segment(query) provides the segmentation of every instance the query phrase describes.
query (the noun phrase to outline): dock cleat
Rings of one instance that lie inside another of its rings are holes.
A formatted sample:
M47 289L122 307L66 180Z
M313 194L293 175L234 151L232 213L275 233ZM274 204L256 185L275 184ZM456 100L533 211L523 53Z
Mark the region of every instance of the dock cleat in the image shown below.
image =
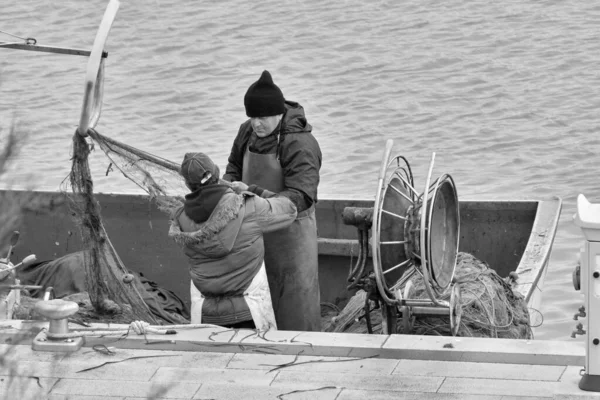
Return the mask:
M79 307L77 303L60 299L52 299L50 300L43 300L36 303L34 309L37 313L49 320L49 326L47 330L44 329L34 338L32 346L33 350L44 351L71 352L79 350L83 344L83 337L69 337L68 318L79 312Z

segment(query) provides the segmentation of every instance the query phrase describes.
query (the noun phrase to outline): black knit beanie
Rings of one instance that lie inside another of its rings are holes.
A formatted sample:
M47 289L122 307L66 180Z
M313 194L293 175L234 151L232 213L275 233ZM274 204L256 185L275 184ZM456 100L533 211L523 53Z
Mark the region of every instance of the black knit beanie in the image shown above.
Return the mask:
M275 85L269 72L265 69L258 81L252 84L247 91L244 97L244 103L247 116L251 118L273 116L285 113L285 99L279 87Z

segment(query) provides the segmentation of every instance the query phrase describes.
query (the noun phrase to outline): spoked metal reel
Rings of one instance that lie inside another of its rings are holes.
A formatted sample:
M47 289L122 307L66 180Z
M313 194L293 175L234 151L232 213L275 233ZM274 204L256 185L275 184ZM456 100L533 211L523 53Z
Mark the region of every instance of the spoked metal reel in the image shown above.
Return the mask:
M421 315L449 315L453 334L457 333L460 317L458 288L452 285L458 251L459 231L459 205L455 185L451 176L446 173L431 183L435 154L432 154L424 192L420 193L416 190L409 162L402 156L391 157L393 141L388 139L381 165L373 213L372 240L371 244L374 273L379 294L384 303L382 308L384 333L396 333L397 316L400 311L405 332L410 331L413 319ZM428 299L414 298L414 287L410 278L415 274L421 274ZM445 301L440 298L451 290L450 301Z

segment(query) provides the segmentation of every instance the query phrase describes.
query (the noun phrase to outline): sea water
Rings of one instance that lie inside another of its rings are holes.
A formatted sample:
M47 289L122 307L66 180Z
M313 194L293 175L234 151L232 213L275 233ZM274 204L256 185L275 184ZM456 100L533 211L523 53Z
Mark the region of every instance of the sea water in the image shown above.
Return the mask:
M285 0L200 2L188 0L122 1L108 41L103 111L97 128L101 133L178 163L187 151L206 151L223 169L239 126L246 119L242 95L266 68L288 99L302 103L324 155L319 195L374 198L379 165L386 139L394 139L396 153L409 158L417 186L423 191L431 153L436 152L434 176L450 173L455 180L460 200L544 200L559 195L564 203L543 292L543 325L536 330L536 339L568 339L574 327L573 315L584 299L572 286L571 279L582 237L572 222L576 196L582 192L592 201L600 201L598 173L600 162L599 107L600 79L596 59L600 57L598 34L600 6L594 2L568 1L467 1L411 0L402 1L308 0L302 2ZM2 180L4 186L57 191L70 170L71 138L79 121L87 57L0 49L0 128L5 136L13 124L27 139ZM25 38L34 37L40 45L90 49L108 0L32 0L4 1L0 10L0 30ZM99 150L90 159L97 192L138 193L137 187L117 173L106 173L109 162ZM23 40L0 33L0 42Z

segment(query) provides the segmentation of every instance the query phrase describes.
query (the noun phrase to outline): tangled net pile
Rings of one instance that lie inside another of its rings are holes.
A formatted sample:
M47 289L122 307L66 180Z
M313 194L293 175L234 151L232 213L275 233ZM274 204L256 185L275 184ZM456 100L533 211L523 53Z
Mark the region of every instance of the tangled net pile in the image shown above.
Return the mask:
M155 324L178 321L177 315L166 319L153 314L142 298L143 288L138 280L124 284L124 277L128 272L113 246L102 223L99 204L94 198L93 185L88 159L91 150L97 145L102 149L111 162L109 169L114 166L146 192L162 212L170 213L176 208L182 205L182 197L185 192L185 185L178 171L178 165L104 136L90 128L88 132L93 144L76 132L73 137L72 167L68 182L63 187L63 192L69 196L72 214L80 231L84 248L88 250L85 257L86 283L90 300L96 311L106 314L119 313L129 315L131 320L140 320ZM70 183L72 194L68 189Z
M531 329L529 311L524 297L518 292L514 291L510 283L501 277L485 263L468 253L458 253L455 280L460 292L459 309L462 313L457 336L468 337L477 337L531 339L533 335ZM350 300L348 304L341 312L329 311L322 321L327 331L338 332L367 333L366 319L350 319L351 324L336 324L337 320L349 321L347 316L357 312L359 306L364 305L365 291L360 291L354 296L358 301ZM402 324L398 323L398 332L422 335L452 336L448 317L441 316L417 317L410 332L403 332ZM412 279L415 291L411 298L429 299L421 275L416 274ZM379 308L370 313L374 332L381 332L381 313ZM440 299L450 301L450 291Z
M487 265L470 254L466 253L459 253L455 275L455 279L460 291L459 308L462 312L461 319L457 336L526 339L530 339L532 335L527 304L524 298L519 292L513 291L512 286ZM438 318L428 318L415 321L413 334L433 334L447 336L451 335L448 319ZM427 298L421 275L417 275L412 281L417 289L415 294L416 298ZM449 293L441 300L449 300Z

